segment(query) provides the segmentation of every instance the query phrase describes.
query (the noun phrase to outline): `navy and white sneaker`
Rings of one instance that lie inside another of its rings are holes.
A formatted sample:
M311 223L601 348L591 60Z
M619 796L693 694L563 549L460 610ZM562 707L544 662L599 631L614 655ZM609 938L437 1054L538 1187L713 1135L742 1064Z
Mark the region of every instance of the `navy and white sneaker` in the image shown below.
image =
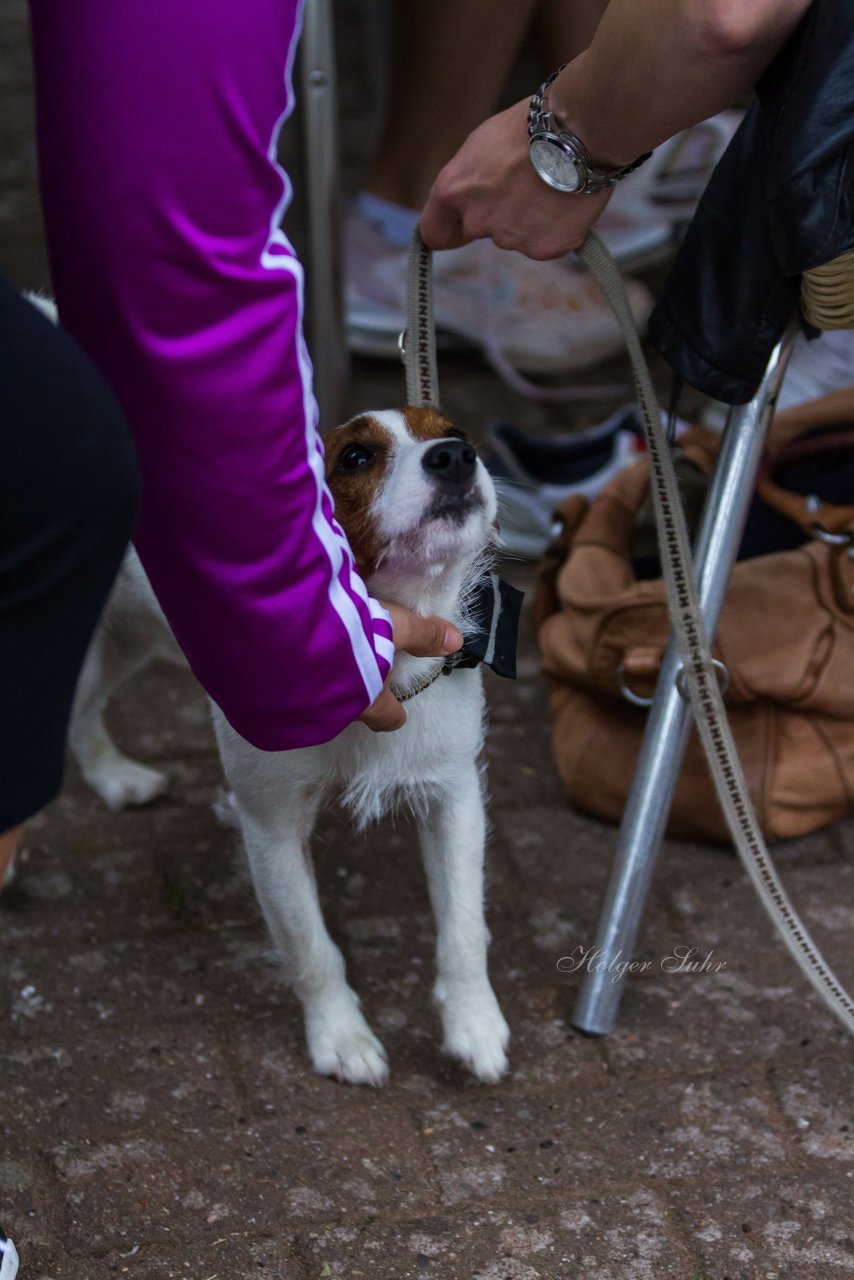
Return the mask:
M711 174L730 142L744 114L741 110L727 110L676 135L656 149L654 158L618 183L606 208L597 220L595 228L623 272L644 269L673 255L694 212Z
M644 432L635 405L625 405L598 425L579 432L545 438L529 434L509 422L497 421L488 430L485 463L495 483L499 502L500 548L523 558L539 559L552 537L555 509L568 497L577 494L591 502L618 472L632 465L645 451ZM683 433L688 424L677 418L675 428L677 437ZM666 425L666 414L662 411L662 425Z
M545 438L531 435L510 423L499 420L488 429L485 463L495 483L499 502L500 547L505 551L525 558L538 559L550 540L555 509L570 495L579 494L591 500L614 475L634 462L643 450L642 433L634 406L623 407L601 424L582 432Z
M19 1261L17 1252L13 1243L0 1228L0 1280L14 1280L18 1273Z

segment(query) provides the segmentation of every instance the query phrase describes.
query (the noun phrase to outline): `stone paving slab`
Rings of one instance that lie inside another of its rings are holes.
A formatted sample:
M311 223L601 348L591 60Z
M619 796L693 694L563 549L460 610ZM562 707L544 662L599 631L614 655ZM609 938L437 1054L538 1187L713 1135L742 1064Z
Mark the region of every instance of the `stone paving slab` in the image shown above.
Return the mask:
M88 1031L77 1040L65 1036L56 1048L43 1042L21 1042L6 1051L3 1064L4 1113L8 1107L7 1130L16 1148L30 1145L41 1151L59 1140L74 1141L87 1132L93 1116L97 1114L99 1137L116 1140L128 1135L149 1137L175 1130L214 1130L235 1125L243 1109L233 1084L230 1070L217 1036L197 1028L161 1027L146 1032ZM33 1092L32 1079L38 1079L39 1089Z
M633 1089L613 1081L602 1087L525 1096L503 1094L439 1104L422 1113L423 1130L440 1174L446 1204L466 1203L484 1198L501 1202L522 1190L550 1196L612 1185L615 1169L628 1185L721 1176L745 1166L756 1170L784 1159L785 1137L777 1110L760 1077L754 1072L673 1079L656 1090Z
M604 1052L610 1069L622 1077L667 1076L685 1071L697 1072L759 1060L791 1063L796 1071L811 1058L818 1043L830 1052L848 1053L848 1037L796 973L788 973L785 966L764 981L730 972L699 977L669 975L652 982L634 982L629 985L617 1028L604 1042Z
M760 1177L751 1168L737 1172L724 1183L711 1178L669 1190L673 1226L684 1232L697 1259L696 1280L843 1280L854 1272L854 1243L852 1239L851 1182L837 1177L828 1178L826 1172L814 1164L786 1163L764 1171Z
M56 1146L49 1153L68 1212L68 1239L71 1250L116 1255L151 1240L163 1247L166 1234L207 1247L230 1224L260 1236L276 1236L306 1221L319 1222L391 1212L412 1215L437 1209L438 1198L408 1115L399 1109L379 1101L353 1125L351 1114L331 1110L296 1129L270 1124L237 1128L211 1137L203 1127L104 1142Z
M115 1261L102 1260L87 1271L86 1280L119 1280L126 1276L136 1280L148 1280L152 1277L162 1280L231 1280L236 1276L244 1280L299 1280L304 1273L296 1257L287 1244L270 1239L252 1238L251 1232L229 1229L221 1225L209 1245L170 1243L167 1236L163 1241L147 1242L115 1256ZM42 1275L38 1280L65 1280L67 1270L58 1270Z
M835 1162L847 1177L854 1179L854 1097L851 1090L850 1060L846 1057L832 1057L820 1051L801 1067L768 1065L766 1075L771 1089L788 1121L791 1131L790 1143L807 1157ZM854 1226L854 1198L852 1198L852 1226Z
M31 1143L19 1146L3 1124L3 1154L0 1160L0 1198L4 1228L16 1242L19 1251L24 1253L27 1267L36 1272L39 1267L53 1264L60 1266L67 1253L65 1210L61 1197L56 1189L49 1161L37 1156Z
M692 1257L668 1222L668 1205L656 1193L642 1190L629 1193L568 1199L558 1207L534 1195L515 1210L493 1210L386 1224L370 1224L360 1231L348 1225L297 1237L297 1251L308 1265L308 1274L350 1280L379 1274L421 1280L456 1280L463 1275L471 1280L562 1280L570 1277L619 1276L621 1280L656 1280L660 1277L691 1277Z
M136 679L111 712L111 725L126 750L169 775L168 794L145 809L110 814L70 767L64 795L30 826L18 888L0 906L0 1220L22 1249L22 1280L309 1280L329 1278L495 1280L842 1280L854 1272L851 1042L813 996L773 937L734 858L724 850L669 841L658 869L616 1032L602 1041L581 1037L569 1025L581 974L558 969L558 960L589 947L614 848L615 829L568 811L550 755L546 700L527 623L516 684L489 679L491 838L488 878L491 974L512 1031L510 1076L497 1086L480 1086L441 1054L439 1022L430 998L435 934L411 823L396 819L358 836L339 812L325 814L314 852L324 908L368 1017L388 1048L393 1075L384 1091L347 1087L314 1075L307 1060L297 1004L287 991L247 885L234 833L212 811L222 782L205 701L190 674L162 661ZM0 5L0 270L30 288L50 285L38 214L25 3ZM854 822L779 846L785 882L844 979L854 981ZM598 421L606 410L593 402L568 408L521 399L470 358L442 356L441 377L446 411L477 438L497 415L544 434ZM345 2L338 11L355 35L345 42L347 175L363 169L375 106L360 79L356 12ZM404 383L396 365L355 364L350 410L398 404ZM701 972L668 972L668 960L681 946L712 962ZM593 372L592 381L626 381L626 365L618 359ZM531 590L530 570L510 561L506 574Z
M577 967L588 952L592 940L587 922L595 917L605 893L611 866L611 858L604 853L607 843L603 824L569 811L562 800L549 804L532 803L524 808L501 811L494 821L493 860L508 859L517 873L518 892L513 915L524 914L528 936L545 981L559 976L564 985L577 985ZM635 957L651 964L679 941L657 885L650 896Z
M242 1017L284 1003L286 995L272 966L264 963L268 943L259 930L214 934L212 944L206 944L197 933L136 937L102 946L70 943L67 953L58 954L53 947L19 951L8 962L7 974L11 985L8 997L12 1026L33 1035L72 1035L78 1025L135 1027L185 1024L191 1016L206 1024L211 1020L226 1019L239 1010Z

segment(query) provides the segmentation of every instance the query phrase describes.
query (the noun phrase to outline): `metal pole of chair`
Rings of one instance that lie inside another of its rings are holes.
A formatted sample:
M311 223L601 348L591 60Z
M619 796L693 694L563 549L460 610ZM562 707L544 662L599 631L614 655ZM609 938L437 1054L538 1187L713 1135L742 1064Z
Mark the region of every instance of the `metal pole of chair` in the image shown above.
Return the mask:
M643 910L666 826L691 725L691 709L677 691L676 680L681 665L675 644L671 638L662 665L620 831L615 859L600 917L594 946L597 962L594 972L585 972L572 1016L573 1026L588 1035L601 1036L614 1028L626 980L607 968L609 964L632 957ZM774 348L757 394L747 404L730 409L715 472L709 489L696 542L695 563L700 603L710 639L714 637L753 493L766 436L794 338L793 330Z
M307 0L304 11L300 58L308 230L307 313L310 351L315 374L314 382L321 427L328 428L343 420L348 376L348 361L343 316L341 204L333 0Z

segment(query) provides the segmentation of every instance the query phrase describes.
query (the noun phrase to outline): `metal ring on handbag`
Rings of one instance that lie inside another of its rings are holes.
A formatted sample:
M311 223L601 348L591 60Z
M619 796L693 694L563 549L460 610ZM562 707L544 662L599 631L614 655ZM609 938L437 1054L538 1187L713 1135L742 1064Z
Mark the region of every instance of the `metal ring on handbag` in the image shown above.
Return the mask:
M821 524L817 522L811 525L812 534L818 540L828 545L854 547L854 534L850 530L839 533L833 533L825 529ZM813 494L806 497L805 504L807 512L812 514L820 511L823 504L821 499L817 495Z
M722 661L712 657L711 662L712 667L717 671L721 695L725 694L730 682L730 677L728 669ZM684 701L689 702L690 696L686 680L685 668L681 667L675 678L677 691Z
M628 701L634 705L641 707L650 707L654 700L654 696L643 696L635 693L630 689L626 680L626 673L624 664L621 662L616 671L616 676L618 687L622 696Z
M831 533L818 524L812 526L813 536L818 540L826 544L836 546L854 546L854 533L848 531L840 533Z
M654 700L654 696L642 696L631 690L627 684L624 664L621 663L617 669L616 675L618 687L622 696L628 701L634 705L642 707L650 707ZM728 670L723 662L717 659L711 658L712 665L718 672L721 694L725 693L729 685L730 679ZM678 693L686 701L690 700L685 678L684 666L678 672L675 681Z

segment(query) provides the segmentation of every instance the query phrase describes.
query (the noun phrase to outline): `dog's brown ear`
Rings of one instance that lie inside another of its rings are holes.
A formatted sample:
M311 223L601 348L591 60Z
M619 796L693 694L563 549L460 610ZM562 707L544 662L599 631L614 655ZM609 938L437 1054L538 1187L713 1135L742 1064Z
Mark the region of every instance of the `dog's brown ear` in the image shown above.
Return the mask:
M424 440L439 439L447 435L449 431L453 429L453 423L436 410L429 407L422 407L408 406L402 411L409 430L415 439Z
M341 441L349 423L345 423L335 427L324 433L322 437L325 475L327 482L329 482L331 473L336 463Z
M383 480L392 442L388 433L377 420L369 415L365 415L329 432L324 441L326 479L335 503L335 514L349 541L362 578L369 578L378 566L381 549L377 520L374 509L374 498Z

